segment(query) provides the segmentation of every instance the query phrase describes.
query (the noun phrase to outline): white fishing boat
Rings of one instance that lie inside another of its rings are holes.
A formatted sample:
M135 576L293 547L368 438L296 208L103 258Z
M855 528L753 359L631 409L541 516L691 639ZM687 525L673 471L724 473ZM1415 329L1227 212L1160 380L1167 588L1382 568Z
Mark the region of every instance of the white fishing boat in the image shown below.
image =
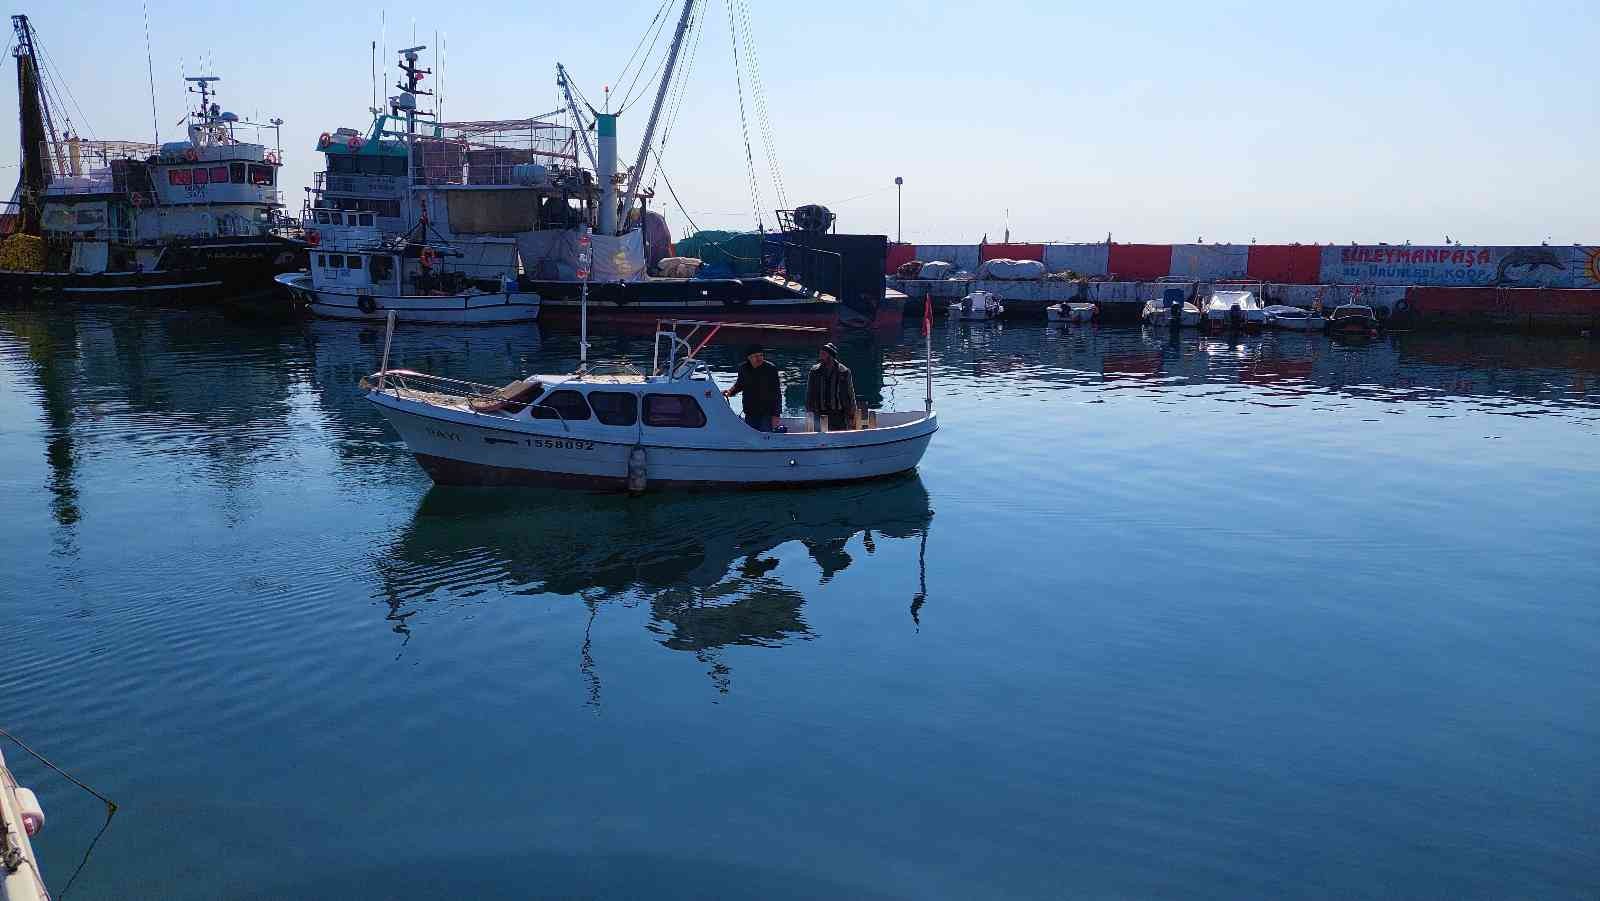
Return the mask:
M412 239L381 242L371 225L372 213L342 213L352 220L352 234L324 224L318 246L310 254L310 271L278 275L277 279L309 312L321 318L383 321L392 310L399 322L425 324L480 325L528 322L537 319L541 307L539 294L519 288L517 273L517 245L513 239L482 238L469 242L432 244Z
M1302 308L1284 305L1271 305L1262 309L1266 325L1273 328L1300 331L1323 331L1325 324L1325 319L1321 314Z
M585 363L586 333L580 340L580 366L572 374L531 376L504 386L484 385L406 370L388 370L388 336L381 369L363 382L367 399L377 406L436 484L451 485L554 484L601 490L692 488L737 489L800 486L866 480L915 469L939 424L932 408L931 340L928 345L927 395L923 411L865 413L856 429L828 430L824 421L806 417L784 417L785 432L763 433L752 428L733 410L707 365L695 355L724 327L825 334L825 330L799 326L733 325L699 321L657 322L654 363L648 373L623 364L604 372Z
M985 321L997 318L1004 312L1004 307L999 296L991 292L979 290L968 294L960 300L951 303L948 307L949 316L953 319L968 321Z
M1071 302L1054 304L1046 307L1047 321L1056 322L1086 323L1094 320L1098 315L1099 309L1097 304L1080 302Z
M1212 293L1205 306L1204 318L1209 327L1216 328L1259 328L1264 324L1265 316L1261 305L1254 292L1243 290L1219 290Z
M1185 290L1180 288L1165 288L1161 299L1147 301L1142 311L1141 318L1146 324L1154 326L1170 326L1175 324L1181 327L1198 327L1201 322L1201 310L1197 305L1185 299ZM1174 323L1173 318L1176 307L1178 320Z
M39 801L32 791L19 785L0 754L0 901L48 901L50 895L44 883L37 857L31 845L31 838L43 829L45 819Z

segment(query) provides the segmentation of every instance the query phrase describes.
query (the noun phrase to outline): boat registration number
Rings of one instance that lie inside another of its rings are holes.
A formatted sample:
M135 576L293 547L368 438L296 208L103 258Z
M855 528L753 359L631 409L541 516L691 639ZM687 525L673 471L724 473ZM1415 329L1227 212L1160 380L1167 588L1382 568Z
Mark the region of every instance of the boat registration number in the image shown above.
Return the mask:
M529 443L536 448L576 450L587 451L594 450L595 442L575 439L534 439Z

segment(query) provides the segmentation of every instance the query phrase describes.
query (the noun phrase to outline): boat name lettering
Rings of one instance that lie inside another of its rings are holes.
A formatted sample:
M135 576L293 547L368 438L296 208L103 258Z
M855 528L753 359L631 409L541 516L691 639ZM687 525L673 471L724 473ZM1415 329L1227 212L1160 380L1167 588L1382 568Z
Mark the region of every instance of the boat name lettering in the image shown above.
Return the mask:
M457 433L443 431L429 426L425 426L425 431L430 435L436 438L458 442L462 440Z
M575 439L530 439L529 444L535 448L561 449L590 451L594 450L595 442Z

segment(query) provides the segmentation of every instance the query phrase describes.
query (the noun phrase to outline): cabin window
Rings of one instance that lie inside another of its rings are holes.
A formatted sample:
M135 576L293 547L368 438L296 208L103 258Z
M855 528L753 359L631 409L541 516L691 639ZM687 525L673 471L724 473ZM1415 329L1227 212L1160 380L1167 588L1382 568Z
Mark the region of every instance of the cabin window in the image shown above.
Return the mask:
M76 211L76 224L80 226L95 226L105 224L106 218L105 210L93 208L84 208Z
M233 163L228 166L229 176L229 182L236 184L244 184L246 181L246 166L242 163Z
M215 166L210 169L209 179L211 183L218 184L224 184L229 182L229 170L227 166Z
M375 284L386 283L393 274L393 262L391 257L385 256L374 256L371 261L369 268L370 279Z
M192 175L192 183L195 185L205 185L209 182L208 174L208 170L204 168L198 168L193 170Z
M359 216L359 225L368 227L375 225L374 215L370 213L364 213Z
M328 268L344 268L344 259L342 254L330 254L328 257Z
M647 394L644 398L644 424L654 427L670 427L699 428L705 426L706 418L701 408L694 398L687 395L673 394Z
M272 166L249 164L248 171L251 184L259 186L273 186L275 182L275 174Z
M316 265L320 268L326 268L327 264L326 255L320 253L316 255Z
M357 171L357 162L355 157L339 154L328 154L328 172L336 174L349 174Z
M636 396L630 392L590 391L588 399L597 419L603 424L613 426L631 426L637 423L637 403Z
M381 174L391 176L402 176L406 174L407 166L407 158L402 155L386 155L379 158L381 162L380 168Z
M533 419L561 419L567 421L583 421L591 418L590 408L580 392L569 389L560 389L551 392L532 409Z
M362 268L362 258L358 255L348 255L346 258L346 268L354 270L358 270Z
M330 221L327 211L315 211L315 220L317 224L324 225L328 225Z
M185 169L171 169L169 172L169 184L175 186L187 186L192 183L191 174L191 170Z

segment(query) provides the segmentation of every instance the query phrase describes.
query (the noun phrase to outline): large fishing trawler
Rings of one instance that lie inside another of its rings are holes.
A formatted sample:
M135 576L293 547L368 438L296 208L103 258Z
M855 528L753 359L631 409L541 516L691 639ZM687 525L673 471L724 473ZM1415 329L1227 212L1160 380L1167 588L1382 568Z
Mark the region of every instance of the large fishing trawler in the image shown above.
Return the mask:
M92 141L73 133L70 121L52 110L38 54L37 37L25 15L15 15L13 19L20 105L22 174L9 210L0 221L0 292L19 297L46 296L66 299L167 304L192 303L274 289L272 275L303 266L302 244L285 236L278 188L279 152L236 136L248 123L214 103L213 75L185 79L200 102L186 117L188 139L159 145L125 141Z
M651 327L660 316L852 326L874 326L881 307L898 319L901 310L883 305L885 236L836 234L832 215L818 207L779 212L780 227L765 240L760 274L719 278L678 276L668 264L673 241L664 218L649 208L655 192L641 180L653 150L659 168L658 127L681 47L701 0L686 0L666 54L637 159L629 168L618 166L617 113L581 105L569 72L557 64L557 78L566 106L533 118L448 123L417 105L434 94L421 85L434 71L416 65L422 45L400 51L403 78L366 131L340 127L321 134L317 148L326 158L302 217L308 239L315 247L308 272L279 278L311 313L331 317L382 319L391 308L401 320L424 321L413 309L432 296L442 308L500 300L501 310L473 315L467 321L507 321L518 294L539 298L540 317L575 320L586 295L593 319ZM387 257L374 275L369 257Z

